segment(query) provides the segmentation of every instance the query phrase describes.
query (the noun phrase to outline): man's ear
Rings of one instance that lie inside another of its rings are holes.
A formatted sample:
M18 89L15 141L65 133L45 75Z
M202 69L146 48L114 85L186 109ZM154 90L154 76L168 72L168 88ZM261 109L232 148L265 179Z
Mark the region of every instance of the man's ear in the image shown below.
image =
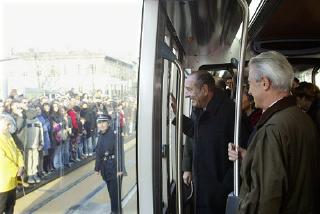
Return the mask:
M204 95L208 95L209 91L208 85L206 84L204 84L201 88L202 91Z
M265 90L268 90L271 86L272 83L269 78L268 78L264 76L263 76L261 80L262 85Z

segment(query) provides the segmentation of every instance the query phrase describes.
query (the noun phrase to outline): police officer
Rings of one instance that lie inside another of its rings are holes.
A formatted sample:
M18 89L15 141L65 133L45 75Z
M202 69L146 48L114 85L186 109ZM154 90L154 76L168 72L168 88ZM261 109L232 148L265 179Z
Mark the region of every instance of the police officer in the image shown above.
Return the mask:
M112 122L112 118L108 115L103 114L98 116L97 120L97 124L99 133L98 141L96 149L96 154L95 171L102 176L103 180L107 183L107 186L111 202L111 213L119 213L120 210L119 207L118 193L120 189L117 183L117 175L121 177L121 172L117 172L116 149L116 136L111 126L110 126ZM121 182L118 184L121 185Z

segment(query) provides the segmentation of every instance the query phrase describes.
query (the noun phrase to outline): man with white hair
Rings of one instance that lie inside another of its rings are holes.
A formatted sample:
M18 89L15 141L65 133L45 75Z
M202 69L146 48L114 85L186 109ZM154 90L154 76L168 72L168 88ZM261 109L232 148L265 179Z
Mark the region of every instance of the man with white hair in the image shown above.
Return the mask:
M259 213L263 214L280 213L316 213L315 207L317 186L316 188L316 180L319 172L317 169L319 163L316 158L317 150L317 131L311 119L296 106L295 98L289 94L294 76L293 71L291 66L283 55L274 51L268 51L260 54L250 60L249 65L249 75L248 79L250 86L249 92L254 98L256 107L262 109L263 113L255 128L247 151L239 147L236 153L234 144L229 144L228 154L230 160L234 160L238 158L242 160L241 173L242 183L239 197L240 197L239 213Z
M14 213L14 208L16 200L17 177L22 175L24 170L24 164L23 157L20 151L17 147L9 131L11 123L7 116L0 114L0 175L0 213Z

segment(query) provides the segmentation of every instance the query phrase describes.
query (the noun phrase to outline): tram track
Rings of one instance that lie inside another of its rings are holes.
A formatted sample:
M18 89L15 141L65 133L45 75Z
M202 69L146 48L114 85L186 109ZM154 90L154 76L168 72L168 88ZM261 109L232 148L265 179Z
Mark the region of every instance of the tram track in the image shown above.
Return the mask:
M108 210L110 206L109 198L105 199L107 190L106 189L106 185L96 173L92 170L94 167L94 161L90 160L87 163L80 165L75 169L64 176L42 185L37 189L23 197L22 197L17 201L16 212L17 213L27 214L36 213L83 213L83 210L87 210L91 212L91 208L94 209ZM128 196L136 184L135 181L135 166L136 164L134 144L128 144L125 148L125 153L127 158L126 165L129 177L126 177L125 181L123 194L124 194L123 200L129 201Z
M66 214L72 214L76 213L76 212L84 209L93 197L95 197L99 192L103 191L106 187L106 183L104 182L102 182L99 186L89 193L78 203L69 208L66 212ZM121 203L123 208L124 207L125 207L128 202L133 196L136 193L137 189L137 187L135 183L134 185L130 187L130 188L122 198ZM128 170L135 166L135 161L130 160L126 165ZM109 205L109 203L106 204Z
M74 211L80 210L87 204L90 199L92 199L92 198L106 187L106 183L104 182L102 183L96 188L91 192L84 197L78 204L74 205L67 210L66 213L67 214L72 214L76 212Z
M43 207L50 202L61 195L77 185L78 185L87 178L95 173L93 170L92 171L86 174L70 184L60 190L59 190L55 192L51 195L42 201L38 203L29 209L25 212L23 213L30 214L31 214L36 211Z

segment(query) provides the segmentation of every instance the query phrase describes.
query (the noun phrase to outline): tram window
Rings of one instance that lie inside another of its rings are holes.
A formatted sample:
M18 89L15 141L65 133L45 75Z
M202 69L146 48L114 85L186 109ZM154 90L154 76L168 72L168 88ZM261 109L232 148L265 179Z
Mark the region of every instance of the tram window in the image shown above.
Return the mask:
M320 70L319 68L315 76L315 83L319 88L320 86Z
M79 3L73 0L48 0L44 1L24 0L5 0L0 2L1 24L0 82L0 99L7 101L17 100L23 106L26 116L24 129L26 136L30 136L28 128L37 126L32 124L32 119L37 120L46 131L38 130L45 136L43 147L40 140L36 141L36 148L41 148L39 154L37 149L33 151L35 155L32 163L26 156L32 148L23 147L26 169L23 187L18 187L15 212L20 213L47 212L51 210L58 213L78 212L109 213L111 206L106 183L94 172L95 164L95 157L99 133L96 124L97 114L110 114L109 127L115 131L116 139L115 144L118 149L110 150L109 159L123 158L116 163L123 166L117 169L123 173L121 188L121 199L124 213L137 213L136 134L137 90L142 4L142 0L131 1L121 0L84 0Z
M169 46L170 46L170 37L167 35L165 35L164 40L165 43Z
M313 69L312 68L302 71L299 72L294 75L300 80L300 82L306 81L307 82L312 82L312 71Z

